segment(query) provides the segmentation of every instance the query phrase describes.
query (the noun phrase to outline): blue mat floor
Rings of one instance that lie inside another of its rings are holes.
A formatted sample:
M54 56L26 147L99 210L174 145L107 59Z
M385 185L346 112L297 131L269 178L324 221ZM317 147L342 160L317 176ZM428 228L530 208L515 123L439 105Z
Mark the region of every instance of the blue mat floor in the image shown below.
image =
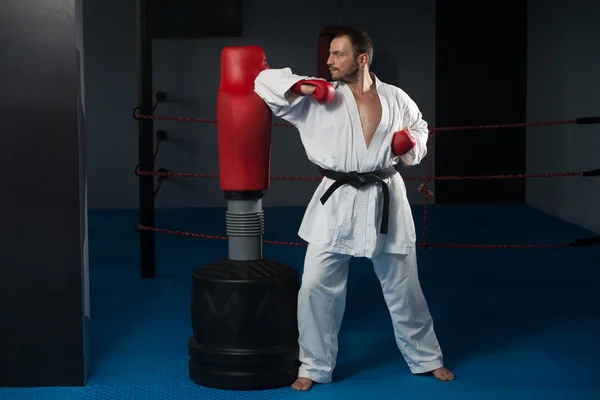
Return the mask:
M191 334L190 309L190 285L193 269L227 255L227 242L157 234L157 278L141 279L139 271L139 239L133 228L138 216L132 211L90 212L90 242L93 370L86 388L0 389L0 399L72 400L77 399L178 399L324 399L334 396L339 399L543 399L600 399L600 300L600 247L509 250L469 249L435 249L419 252L421 282L428 301L447 364L458 376L455 382L440 382L430 377L412 376L395 345L389 315L370 263L360 258L353 261L350 274L347 309L340 337L339 361L333 384L316 386L308 393L298 393L289 388L256 392L232 392L198 387L187 376L187 342ZM522 205L506 206L430 206L428 210L428 242L518 244L567 242L593 234ZM186 210L158 210L156 224L160 227L213 234L224 234L224 209L190 209ZM304 209L298 208L266 209L266 239L298 241L296 234ZM288 263L301 270L305 247L265 245L265 256ZM422 225L422 207L413 208L419 231Z

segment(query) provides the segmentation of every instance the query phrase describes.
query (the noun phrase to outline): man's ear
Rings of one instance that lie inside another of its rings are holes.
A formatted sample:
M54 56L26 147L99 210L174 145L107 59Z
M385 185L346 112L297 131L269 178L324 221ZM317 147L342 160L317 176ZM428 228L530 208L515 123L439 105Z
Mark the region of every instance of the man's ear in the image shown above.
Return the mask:
M368 66L369 60L369 58L367 54L365 53L360 55L359 54L358 63L359 61L359 66L364 68L364 67Z

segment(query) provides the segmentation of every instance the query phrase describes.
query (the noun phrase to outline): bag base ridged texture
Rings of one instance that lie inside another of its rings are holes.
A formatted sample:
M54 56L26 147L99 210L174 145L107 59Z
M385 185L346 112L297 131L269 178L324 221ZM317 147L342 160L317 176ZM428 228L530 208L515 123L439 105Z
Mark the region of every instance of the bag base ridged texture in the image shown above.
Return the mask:
M264 259L249 261L238 261L226 259L199 268L193 274L192 297L192 316L193 336L189 341L189 376L195 383L209 387L236 390L254 390L269 389L291 385L297 377L299 365L298 356L297 301L299 285L299 274L297 270L280 262Z

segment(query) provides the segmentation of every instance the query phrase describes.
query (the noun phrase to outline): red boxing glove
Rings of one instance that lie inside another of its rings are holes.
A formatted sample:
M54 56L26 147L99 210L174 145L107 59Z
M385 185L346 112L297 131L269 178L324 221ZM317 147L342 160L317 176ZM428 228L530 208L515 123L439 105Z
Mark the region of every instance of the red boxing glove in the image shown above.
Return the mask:
M398 156L406 154L416 146L416 141L410 133L408 128L405 128L400 131L395 132L392 142L392 150L393 154Z
M334 98L335 92L334 86L329 82L325 80L315 79L309 79L307 80L302 80L298 82L292 87L292 91L297 94L302 95L301 86L304 84L315 86L315 89L312 95L318 103L322 104L331 102Z

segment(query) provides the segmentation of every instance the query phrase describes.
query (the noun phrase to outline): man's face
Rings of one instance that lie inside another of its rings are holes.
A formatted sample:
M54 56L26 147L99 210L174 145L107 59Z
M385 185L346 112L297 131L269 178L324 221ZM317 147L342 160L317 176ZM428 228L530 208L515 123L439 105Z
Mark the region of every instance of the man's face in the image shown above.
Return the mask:
M347 37L344 36L333 39L330 45L329 56L327 62L333 81L340 81L348 83L356 81L359 73L359 64L353 53L352 45Z

